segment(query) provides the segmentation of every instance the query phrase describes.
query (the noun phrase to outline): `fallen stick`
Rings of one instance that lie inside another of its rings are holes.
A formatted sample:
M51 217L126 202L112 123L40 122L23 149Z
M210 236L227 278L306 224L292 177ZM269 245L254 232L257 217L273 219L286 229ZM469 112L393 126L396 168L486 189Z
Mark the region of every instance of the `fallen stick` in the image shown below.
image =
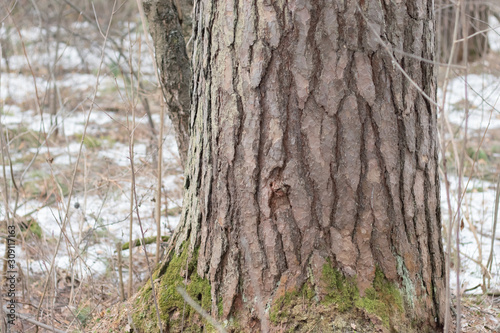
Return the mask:
M26 315L19 313L15 313L15 316L30 323L42 328L58 333L66 333L66 331L60 330L46 324L40 322ZM10 312L9 310L4 307L3 309L5 313L9 314Z
M151 244L155 242L156 242L156 236L152 236L150 237L145 237L145 244ZM133 241L134 245L134 247L138 247L142 245L142 241L140 238ZM127 242L123 244L121 248L122 251L129 249L130 244L128 243L130 242ZM168 241L169 237L170 236L161 236L163 242L164 242Z

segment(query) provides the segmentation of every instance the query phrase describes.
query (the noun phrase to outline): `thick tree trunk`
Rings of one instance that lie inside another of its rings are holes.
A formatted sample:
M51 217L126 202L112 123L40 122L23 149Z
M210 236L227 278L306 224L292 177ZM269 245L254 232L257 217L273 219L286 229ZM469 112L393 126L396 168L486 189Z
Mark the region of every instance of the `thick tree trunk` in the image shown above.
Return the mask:
M329 297L324 282L328 266L356 283L360 299L369 294L380 271L384 280L397 287L404 300L403 323L411 323L421 331L441 330L444 313L444 265L441 241L436 110L400 72L380 40L388 46L416 56L411 58L395 51L392 56L426 94L436 96L435 66L417 59L434 59L435 49L432 0L381 1L327 0L266 1L195 1L191 140L186 169L184 206L180 224L173 236L169 261L185 252L195 263L196 270L182 270L183 278L189 281L194 275L210 282L212 315L222 318L238 317L255 331L274 331L277 323L270 318L270 312L283 295L309 284L319 300ZM391 319L390 326L396 330L399 324ZM167 262L159 274L169 270ZM412 331L409 325L401 331Z
M467 24L468 37L468 61L473 61L479 59L488 52L489 48L487 35L489 11L488 5L484 2L479 1L475 2L467 2L466 9L466 18L467 22L462 22L459 16L457 28L457 40L463 39L463 23ZM458 8L454 1L446 0L438 0L437 9L438 46L439 46L438 54L440 62L447 63L449 59L453 42L454 40L453 35L456 19L456 15L460 15ZM453 56L452 62L457 63L461 62L465 56L463 56L464 42L456 44L456 51Z

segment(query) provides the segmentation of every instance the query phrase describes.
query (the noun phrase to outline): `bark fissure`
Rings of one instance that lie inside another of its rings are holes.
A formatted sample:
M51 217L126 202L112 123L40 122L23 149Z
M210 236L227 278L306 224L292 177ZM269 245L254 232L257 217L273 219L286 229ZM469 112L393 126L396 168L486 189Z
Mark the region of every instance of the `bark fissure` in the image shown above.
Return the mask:
M373 131L375 153L379 179L381 187L381 194L388 202L382 207L377 207L378 209L382 209L382 211L377 211L378 215L383 214L379 221L375 221L375 226L376 234L375 239L382 238L382 240L376 240L375 252L376 258L388 278L396 278L395 260L393 257L393 246L389 239L393 232L393 225L390 221L394 215L392 212L394 206L390 192L390 186L388 183L387 169L381 151L380 134L376 122L371 115L371 124ZM377 228L377 224L380 224L380 222L384 223L384 228ZM381 243L383 247L383 251L380 250Z

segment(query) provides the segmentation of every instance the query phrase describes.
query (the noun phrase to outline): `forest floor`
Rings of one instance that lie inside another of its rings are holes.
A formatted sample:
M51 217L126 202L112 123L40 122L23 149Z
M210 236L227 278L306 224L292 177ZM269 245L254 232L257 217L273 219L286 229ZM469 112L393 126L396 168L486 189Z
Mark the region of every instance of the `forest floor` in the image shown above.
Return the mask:
M461 324L462 332L500 332L500 299L498 296L488 295L467 295L462 298L462 309ZM456 327L456 313L453 314L453 324L452 331L455 331ZM453 302L456 302L456 298L454 298Z

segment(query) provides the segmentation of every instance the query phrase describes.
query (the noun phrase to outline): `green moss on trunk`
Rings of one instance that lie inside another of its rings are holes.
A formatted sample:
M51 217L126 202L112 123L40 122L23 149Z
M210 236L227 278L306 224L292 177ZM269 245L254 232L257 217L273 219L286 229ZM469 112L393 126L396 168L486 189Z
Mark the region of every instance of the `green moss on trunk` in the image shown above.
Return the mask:
M325 286L326 284L326 294L323 300L325 303L337 305L339 311L344 312L352 309L359 297L359 292L357 287L355 278L350 278L346 277L338 270L333 267L330 262L323 266L323 275L321 279Z
M402 295L398 287L387 279L381 270L377 268L372 286L366 290L364 296L360 295L355 277L351 278L345 276L329 262L322 267L321 286L315 286L320 289L323 296L321 302L316 302L315 291L309 280L299 291L291 291L286 293L273 303L270 312L270 321L276 325L285 322L296 331L303 331L299 328L303 323L313 321L322 322L325 314L321 314L321 319L315 317L314 313L305 314L298 311L301 305L305 304L308 308L312 307L318 309L314 312L320 313L325 308L329 308L331 312L328 316L335 312L339 315L331 315L335 318L349 321L358 318L369 318L369 322L364 324L358 321L358 325L365 325L371 332L370 324L375 331L377 325L385 330L391 330L406 321ZM338 329L342 329L337 321L329 324L334 333Z
M269 316L272 323L277 324L281 322L285 317L289 316L291 310L294 306L301 305L308 306L313 300L315 293L312 286L309 281L304 284L301 290L297 291L291 291L286 293L277 300L271 308Z
M388 281L382 271L378 267L375 273L375 277L372 288L368 288L365 292L365 296L357 299L355 303L355 306L377 316L382 319L384 326L389 328L391 318L396 315L400 315L404 313L403 301L402 299L401 292L396 288L394 284Z
M344 312L350 310L354 307L365 311L369 314L375 315L381 319L385 327L389 328L391 325L390 321L393 316L404 314L403 302L400 290L392 283L387 280L383 272L377 266L374 280L372 286L365 291L365 295L361 298L357 286L356 279L346 277L329 263L324 265L323 270L323 281L327 286L327 295L324 299L323 302L336 304L340 312Z
M183 298L176 290L177 285L185 288L190 297L199 303L203 309L210 313L211 303L211 289L209 281L200 277L196 272L197 254L197 250L191 258L188 257L188 251L185 247L181 255L172 257L165 271L159 276L159 270L153 274L162 323L164 327L168 327L169 332L202 332L204 326L209 332L212 328L200 315L186 303ZM141 294L136 301L136 307L137 311L133 314L133 320L136 327L139 332L156 332L158 328L157 323L157 318L152 291L151 284L149 281L142 289Z

